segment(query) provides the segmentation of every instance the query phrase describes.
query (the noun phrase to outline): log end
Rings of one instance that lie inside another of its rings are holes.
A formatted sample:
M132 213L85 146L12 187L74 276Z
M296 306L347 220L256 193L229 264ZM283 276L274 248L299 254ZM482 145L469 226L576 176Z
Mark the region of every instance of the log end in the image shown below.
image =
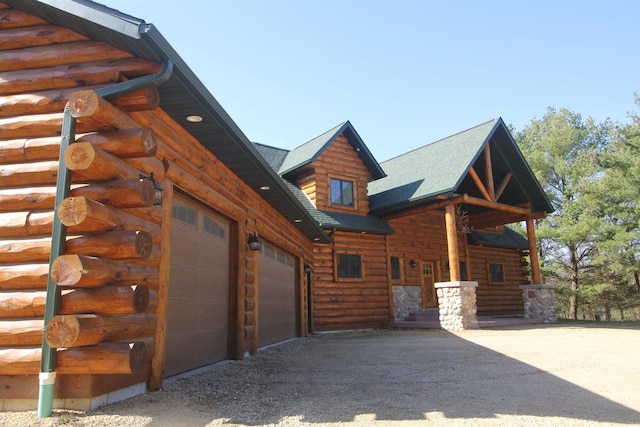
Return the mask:
M146 286L137 286L133 294L133 307L136 312L141 313L145 312L149 306L150 298L150 292Z
M155 156L157 149L157 138L154 132L147 128L144 128L142 135L142 145L146 153L150 156Z
M68 102L70 114L75 118L85 117L90 116L97 110L99 101L98 96L94 90L85 90L83 91L79 91L72 94Z
M65 287L74 285L80 281L83 275L84 270L81 259L78 255L62 255L55 259L51 268L51 276L54 283L59 286Z
M96 157L96 151L90 142L77 142L70 145L66 150L64 154L64 158L67 168L73 171L78 171L87 170L93 163Z
M139 192L140 198L144 204L144 206L150 206L154 205L156 192L154 185L152 181L148 179L141 179L140 181Z
M135 244L136 252L140 258L147 258L151 255L153 248L153 244L151 234L145 231L138 231L136 237Z
M132 372L135 373L140 372L144 369L147 359L147 353L146 344L143 342L135 342L131 347L129 364Z
M46 327L45 338L49 346L53 348L70 347L77 341L80 331L80 325L76 316L70 315L62 315L58 316L54 316Z
M62 202L58 208L58 216L62 224L68 227L80 224L87 218L88 213L88 209L87 199L83 197L68 197L62 201Z

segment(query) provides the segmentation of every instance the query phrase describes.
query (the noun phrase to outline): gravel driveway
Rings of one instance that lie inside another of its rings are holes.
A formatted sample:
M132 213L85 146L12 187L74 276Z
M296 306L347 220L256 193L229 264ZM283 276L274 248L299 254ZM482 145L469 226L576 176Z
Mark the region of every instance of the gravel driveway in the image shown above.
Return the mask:
M56 411L52 418L38 420L34 412L0 414L0 426L218 426L222 425L335 426L421 426L565 426L640 425L640 327L610 328L598 325L580 326L562 324L464 331L456 334L434 330L375 330L321 334L266 349L243 361L222 364L201 374L167 383L162 390L143 395L87 413Z

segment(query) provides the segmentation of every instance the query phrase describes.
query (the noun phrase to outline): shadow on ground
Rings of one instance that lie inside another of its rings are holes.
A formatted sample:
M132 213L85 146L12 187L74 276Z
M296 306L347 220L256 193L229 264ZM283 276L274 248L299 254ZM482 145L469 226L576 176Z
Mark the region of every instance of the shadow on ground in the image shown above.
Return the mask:
M622 424L640 423L640 413L599 395L596 390L590 391L535 367L444 331L389 331L381 330L327 334L293 341L261 352L243 361L231 363L200 375L180 380L166 386L164 390L139 397L141 414L152 418L151 426L166 425L161 404L171 402L174 409L186 405L191 415L191 422L184 425L205 425L218 418L230 423L253 425L276 423L286 417L294 417L308 423L332 423L349 422L364 414L373 414L376 421L391 420L415 421L429 419L429 414L436 413L449 419L489 419L507 415L542 417L564 417L579 421L583 420ZM98 411L117 414L119 409L117 404ZM536 327L522 327L519 333L526 336L528 330ZM184 390L191 390L191 397L182 399ZM534 345L523 340L523 345Z

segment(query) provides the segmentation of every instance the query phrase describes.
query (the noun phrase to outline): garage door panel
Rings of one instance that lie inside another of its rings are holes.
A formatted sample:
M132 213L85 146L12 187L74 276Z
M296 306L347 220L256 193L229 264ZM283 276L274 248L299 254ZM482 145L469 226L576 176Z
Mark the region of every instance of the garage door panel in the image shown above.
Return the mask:
M194 362L192 339L192 337L181 337L177 338L167 338L166 343L167 349L172 349L166 353L165 362L166 366L171 368L174 373L187 371Z
M173 210L173 217L171 248L171 263L167 318L167 337L165 374L170 375L197 368L227 358L229 322L229 285L230 281L229 264L229 248L228 223L212 214L205 209L176 195Z
M259 346L267 345L288 339L296 336L296 278L293 260L290 255L279 249L266 244L259 257L258 328L258 338Z
M182 335L181 331L186 331L192 328L196 319L195 310L195 304L193 300L177 299L171 299L170 303L172 307L171 322L168 322L167 329L169 335Z
M193 308L193 315L195 323L195 330L199 331L204 330L209 330L213 332L226 331L228 326L227 318L221 319L221 313L227 313L227 305L220 303L211 303L204 301L202 301L195 304Z

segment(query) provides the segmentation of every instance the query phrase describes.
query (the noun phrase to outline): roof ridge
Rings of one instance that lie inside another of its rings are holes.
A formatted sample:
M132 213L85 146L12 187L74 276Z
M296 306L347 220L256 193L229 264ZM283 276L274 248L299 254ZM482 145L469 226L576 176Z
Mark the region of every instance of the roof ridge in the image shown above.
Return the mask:
M347 123L350 121L346 120L338 125L308 140L302 144L292 149L291 151L296 150L316 140L325 135L335 131L336 130L342 127Z
M426 148L442 142L446 140L480 127L486 125L491 122L500 120L499 116L498 118L494 118L486 121L482 123L471 127L467 129L447 136L421 146L407 152L403 153L381 162L381 166L391 161L408 155L415 152Z
M263 147L281 151L286 152L290 152L291 150L283 148L265 144L251 141L253 142L251 143L256 146L261 146Z

